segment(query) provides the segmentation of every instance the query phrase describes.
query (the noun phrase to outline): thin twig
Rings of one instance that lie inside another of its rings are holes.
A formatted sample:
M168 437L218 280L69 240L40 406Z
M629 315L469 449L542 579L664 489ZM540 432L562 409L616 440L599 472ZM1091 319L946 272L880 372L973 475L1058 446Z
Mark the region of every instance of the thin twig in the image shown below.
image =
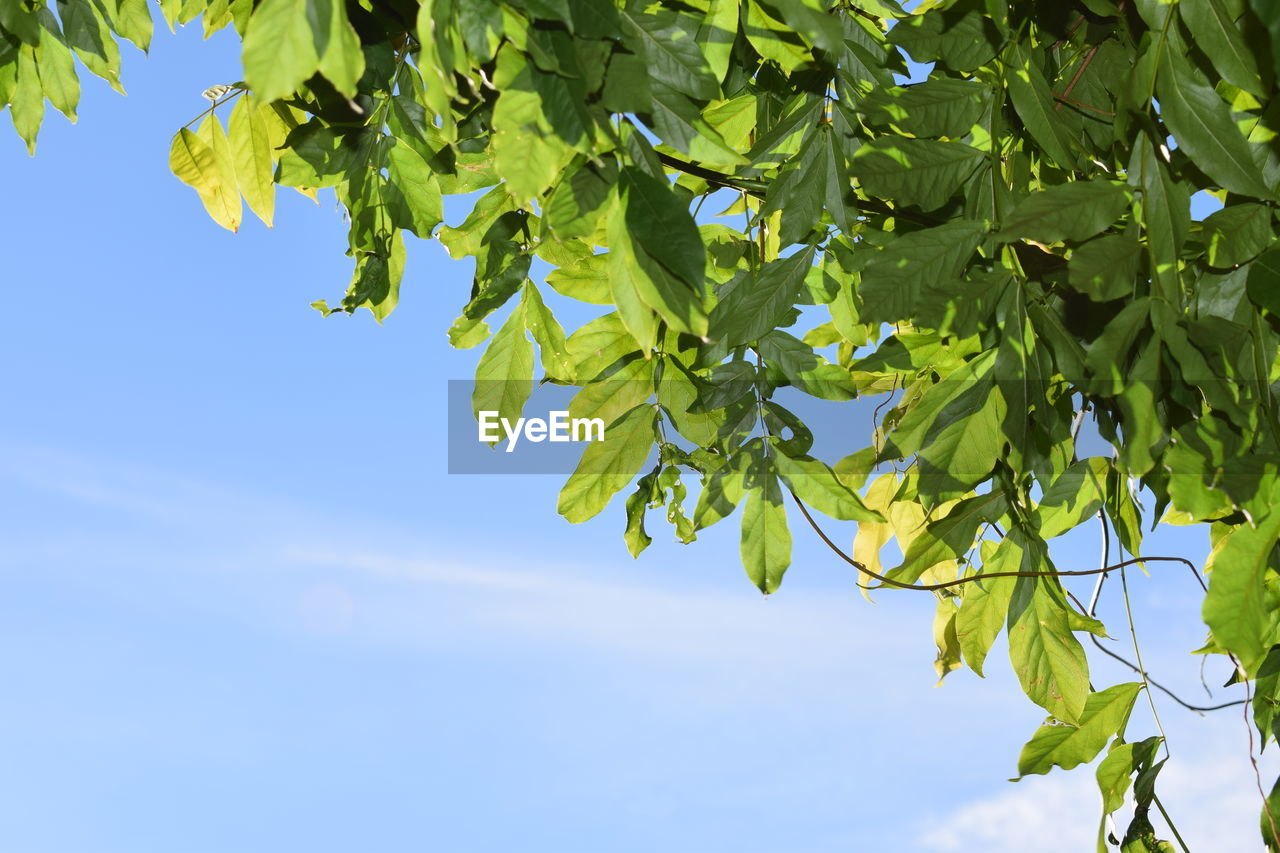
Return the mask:
M1055 104L1055 109L1060 109L1063 103L1068 104L1109 117L1113 117L1117 114L1113 111L1109 111L1078 100L1070 97L1064 94L1053 93L1054 99L1060 103Z
M1055 95L1055 98L1064 98L1069 97L1071 93L1095 57L1100 47L1100 44L1093 46L1086 54L1076 72L1060 96ZM1055 105L1055 110L1061 110L1063 104L1060 99Z
M248 90L244 88L237 88L220 100L214 100L209 108L199 114L184 125L181 129L186 129L202 118L213 113L216 107L226 103L239 96L245 94Z

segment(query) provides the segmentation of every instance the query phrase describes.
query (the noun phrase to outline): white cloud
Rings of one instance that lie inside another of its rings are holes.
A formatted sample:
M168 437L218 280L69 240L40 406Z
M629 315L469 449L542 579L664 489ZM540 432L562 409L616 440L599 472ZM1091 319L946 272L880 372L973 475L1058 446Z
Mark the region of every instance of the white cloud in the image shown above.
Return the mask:
M1253 853L1264 849L1258 830L1261 799L1247 754L1247 740L1241 715L1231 710L1227 715L1201 719L1190 715L1165 721L1175 752L1159 776L1155 789L1191 850L1213 853ZM1101 801L1091 767L1082 767L1067 773L1056 771L1047 776L1028 777L993 794L966 803L942 817L935 817L917 840L920 849L940 852L981 850L985 853L1079 853L1094 850ZM1115 822L1121 835L1133 811L1131 800L1115 814ZM1275 756L1268 756L1263 769L1264 784L1275 777ZM1173 840L1154 809L1151 818L1159 836Z

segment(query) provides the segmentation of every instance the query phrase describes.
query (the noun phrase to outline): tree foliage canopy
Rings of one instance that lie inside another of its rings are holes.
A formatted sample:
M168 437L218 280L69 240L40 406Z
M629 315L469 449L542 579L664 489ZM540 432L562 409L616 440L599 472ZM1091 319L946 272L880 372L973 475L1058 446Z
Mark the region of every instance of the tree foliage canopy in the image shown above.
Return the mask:
M940 676L965 664L978 673L1002 630L1024 692L1050 716L1021 752L1021 775L1094 761L1108 814L1132 786L1138 807L1123 840L1126 850L1158 849L1149 818L1160 738L1127 742L1126 721L1148 678L1095 690L1081 636L1106 635L1092 608L1069 597L1062 574L1100 574L1145 561L1182 574L1176 559L1143 553L1144 529L1159 522L1209 527L1204 653L1225 656L1253 693L1253 715L1265 743L1280 732L1280 417L1280 249L1274 245L1280 188L1280 8L1267 0L939 0L906 11L890 0L159 0L169 26L202 19L206 34L232 25L243 38L244 81L210 90L215 106L172 139L171 166L221 226L238 229L244 206L270 225L276 184L309 193L331 187L347 211L354 278L332 312L393 310L405 268L404 233L440 240L454 258L474 261L474 286L449 334L457 347L481 346L475 406L515 418L538 378L580 388L572 409L611 423L560 493L559 511L573 523L592 518L625 489L626 542L634 555L649 545L645 512L661 506L681 542L741 509L741 556L751 582L771 594L787 571L796 517L857 568L865 587L932 590ZM146 50L153 27L147 0L0 0L0 97L32 149L47 102L73 120L79 92L76 62L119 88L121 38ZM875 429L846 431L843 459L814 459L809 427L773 397L784 386L829 401L883 399ZM1051 560L1050 541L1099 518L1117 553L1101 570L1059 571ZM550 309L567 297L608 311L567 334ZM812 512L859 524L850 555L828 539ZM443 226L443 195L475 199L465 222ZM1087 416L1110 449L1082 457L1076 439ZM1280 793L1260 821L1267 844L1280 850ZM1207 193L1221 209L1197 220L1191 200ZM695 506L686 509L683 474L700 480ZM893 539L903 559L882 566L880 552ZM711 198L728 215L712 222L700 209ZM505 319L492 335L486 319L507 305ZM535 258L552 270L532 280Z

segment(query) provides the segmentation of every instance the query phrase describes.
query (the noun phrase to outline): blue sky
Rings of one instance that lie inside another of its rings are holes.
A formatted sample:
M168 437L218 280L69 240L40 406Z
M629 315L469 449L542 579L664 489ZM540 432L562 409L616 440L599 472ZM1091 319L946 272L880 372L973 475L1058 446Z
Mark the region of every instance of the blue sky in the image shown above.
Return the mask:
M736 517L682 548L654 523L655 546L634 562L621 544L621 506L576 529L554 514L558 476L449 476L445 446L446 380L469 378L478 352L450 350L444 332L466 298L471 272L432 243L413 242L399 310L380 328L369 316L322 318L307 303L340 295L350 275L339 211L282 189L274 231L250 221L236 236L217 228L167 168L168 137L203 108L202 89L240 77L235 39L186 30L126 56L126 99L88 80L78 128L50 112L34 160L11 132L0 133L9 310L0 318L0 356L8 367L0 432L0 578L0 679L0 848L28 853L263 851L791 851L1082 850L1094 835L1097 799L1088 770L1009 784L1019 748L1044 716L1020 695L997 649L985 681L960 670L935 690L929 596L883 594L865 603L842 566L802 529L783 591L765 601L747 581L737 560ZM1254 850L1257 805L1239 713L1202 720L1156 698L1173 746L1164 795L1194 850ZM1131 578L1147 660L1162 679L1202 698L1194 649L1203 641L1192 580L1158 570ZM1063 542L1060 565L1095 566L1097 542L1083 534ZM1203 558L1202 539L1180 533L1166 538L1168 552ZM1149 710L1139 705L1130 734L1152 734ZM1119 669L1098 661L1095 682L1128 680ZM1114 599L1104 612L1115 636L1126 637Z

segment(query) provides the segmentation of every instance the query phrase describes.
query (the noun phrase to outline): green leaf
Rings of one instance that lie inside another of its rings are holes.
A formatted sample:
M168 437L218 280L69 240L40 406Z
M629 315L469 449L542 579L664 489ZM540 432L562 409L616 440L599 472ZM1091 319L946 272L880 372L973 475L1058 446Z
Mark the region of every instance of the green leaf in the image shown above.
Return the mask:
M738 454L715 470L704 481L695 509L693 519L695 529L701 530L714 524L732 514L741 502L746 493L745 477L750 458L746 452Z
M826 198L828 168L825 134L820 128L816 128L805 139L799 152L784 167L775 180L771 182L759 215L763 219L776 211L781 210L781 226L778 237L783 246L801 241L819 221ZM841 198L837 209L844 209Z
M1135 682L1115 685L1100 692L1089 694L1077 724L1057 723L1041 726L1022 750L1018 760L1018 775L1046 774L1055 766L1067 770L1093 760L1113 735L1122 734L1142 685Z
M603 168L584 162L565 179L555 185L544 207L542 221L545 230L560 240L591 237L601 220L618 174L617 164L610 160Z
M555 183L574 156L573 149L554 133L547 119L548 109L539 91L537 77L543 75L522 54L507 45L499 51L494 83L500 94L493 109L492 120L493 135L492 146L495 168L504 177L507 190L516 201L522 205L539 196Z
M574 397L569 406L570 416L577 418L600 418L608 425L613 423L617 418L650 398L654 391L654 370L655 360L633 358L620 367L582 388Z
M759 273L743 272L722 289L718 303L711 312L709 328L716 330L725 342L734 346L756 340L783 323L784 319L792 310L814 258L815 249L811 246L788 257L766 263Z
M1198 46L1226 81L1255 95L1262 97L1265 93L1255 56L1236 24L1236 16L1229 12L1223 0L1195 0L1177 4L1178 13Z
M244 38L242 59L247 83L265 103L283 98L297 90L318 68L320 60L310 20L313 5L307 0L263 0L254 11Z
M543 301L535 285L531 282L525 282L521 302L527 326L538 346L541 363L547 376L568 381L574 379L574 365L569 353L563 329Z
M1215 212L1204 220L1203 229L1210 265L1216 267L1231 267L1244 263L1257 255L1275 239L1270 208L1257 203L1245 202L1229 206Z
M1158 77L1158 93L1162 116L1182 150L1193 160L1195 164L1222 187L1233 192L1270 199L1274 198L1274 193L1268 188L1245 139L1233 120L1228 106L1207 82L1186 61L1171 61L1163 64Z
M833 518L841 520L883 522L884 518L877 512L866 507L859 496L841 483L825 463L806 455L791 457L781 452L775 452L771 457L778 474L790 489L806 504Z
M1280 316L1280 248L1272 248L1249 264L1246 286L1247 295L1253 303L1265 309L1275 316Z
M119 0L114 18L114 29L121 37L127 39L144 52L148 50L153 31L153 21L146 0Z
M1007 242L1023 238L1032 238L1043 242L1082 241L1094 236L1113 224L1127 206L1129 197L1121 185L1103 180L1069 182L1034 193L1022 200L1004 222L1004 226L996 237Z
M956 618L956 631L958 643L964 660L977 675L984 676L983 665L990 648L1004 626L1015 585L1016 577L999 577L972 581L962 587L962 603ZM1018 571L1024 550L1010 538L1005 538L990 559L984 559L983 572Z
M532 391L533 347L526 335L525 308L523 303L511 312L483 353L476 367L476 382L472 397L473 413L479 418L481 411L498 412L498 418L514 423L521 415L522 410Z
M1202 615L1219 647L1236 655L1246 674L1253 676L1270 647L1272 615L1267 602L1266 578L1280 534L1280 512L1274 508L1280 504L1280 481L1272 479L1269 485L1269 499L1260 500L1259 505L1271 507L1269 511L1249 524L1237 525L1216 544L1204 568L1211 582L1203 604Z
M920 495L935 500L942 500L962 495L987 478L997 463L1004 455L1006 436L1002 425L1008 413L1008 405L1002 392L993 393L992 383L983 381L964 388L939 414L935 429L919 452L920 472Z
M1134 772L1144 767L1150 766L1161 742L1160 737L1152 737L1136 743L1116 743L1097 767L1096 777L1103 800L1103 812L1104 818L1118 810L1122 806Z
M474 319L463 316L458 318L450 328L448 334L451 346L461 349L467 349L475 347L488 338L490 331L488 324L480 319Z
M646 353L652 351L656 343L658 332L658 318L651 306L646 302L641 293L643 272L637 268L636 255L626 230L625 216L619 211L619 203L615 203L608 217L608 239L611 249L606 256L608 271L608 285L620 319L640 349Z
M10 113L16 131L27 144L28 154L34 154L36 139L42 122L44 110L44 100L35 57L35 48L23 44L19 49L16 67L16 83L10 105Z
M635 492L627 498L625 506L627 521L627 525L624 531L624 540L632 557L636 558L651 544L652 539L645 530L644 525L645 516L650 502L654 496L656 482L661 469L658 465L647 475L639 480Z
M593 517L603 510L613 496L632 481L649 456L654 444L657 419L657 410L647 405L639 405L606 428L604 441L589 442L576 469L560 492L557 511L572 523L580 523Z
M720 81L724 79L730 66L733 46L738 30L740 3L735 0L709 0L706 13L702 16L695 38L699 45L714 79Z
M1010 99L1019 117L1041 150L1058 165L1065 168L1073 167L1077 160L1072 152L1073 138L1055 105L1050 88L1040 68L1022 44L1014 44L1004 52L1007 63L1004 77Z
M1276 50L1275 45L1280 44L1280 8L1276 7L1270 0L1249 0L1249 6L1268 32L1272 48L1271 52L1275 74L1280 77L1280 50Z
M994 57L1002 40L995 24L984 12L976 2L952 4L952 8L933 8L922 14L916 14L898 23L889 31L888 38L891 43L901 46L918 62L941 61L954 70L964 72L973 71Z
M1035 515L1039 521L1040 535L1045 539L1056 537L1074 528L1086 520L1095 517L1102 506L1106 475L1110 468L1110 460L1096 456L1081 460L1073 464L1047 487L1035 510Z
M905 234L874 255L864 271L858 293L862 301L861 321L866 322L893 322L910 317L924 286L958 278L981 239L985 228L981 223L960 220L935 227Z
M939 678L939 686L948 673L962 666L961 653L957 633L958 604L955 598L947 597L938 597L933 626L933 634L937 652L934 665Z
M1145 226L1156 294L1171 298L1179 289L1177 270L1180 253L1190 226L1190 191L1186 183L1175 181L1170 172L1166 157L1162 157L1149 134L1141 133L1135 142L1128 167L1130 184L1140 189L1142 217Z
M342 301L342 309L348 313L354 313L360 308L368 308L380 324L393 311L398 302L398 295L404 267L404 248L401 232L397 231L389 238L389 247L376 251L356 251L357 264L352 282Z
M1131 233L1105 235L1089 241L1072 251L1068 267L1069 281L1072 287L1097 302L1105 302L1131 295L1138 280L1138 270L1142 255L1142 246Z
M843 30L839 19L830 12L820 0L774 0L774 4L781 14L783 21L817 47L830 53L834 53L843 49Z
M881 455L882 459L905 458L918 452L926 442L954 422L943 416L945 412L957 409L957 400L963 400L959 407L964 407L982 399L994 389L991 374L997 355L997 350L987 350L951 371L944 379L922 389L889 435L889 439Z
M1112 394L1117 393L1119 384L1127 373L1127 361L1129 353L1137 337L1149 323L1151 299L1142 297L1131 302L1109 321L1103 331L1090 345L1086 359L1086 365L1091 373L1107 381L1095 381L1095 387L1101 392Z
M613 301L607 272L609 265L608 254L591 256L571 265L559 267L546 275L545 281L560 294L569 298L596 305L612 305Z
M228 230L237 231L242 220L243 212L232 151L221 122L212 112L197 128L196 135L206 144L213 155L214 178L210 183L212 190L210 199L206 201L206 206L212 218Z
M917 206L926 211L941 207L962 186L985 156L984 152L959 142L893 137L880 137L860 147L853 156L849 169L868 194L894 200L897 204Z
M754 457L747 475L747 493L741 528L741 557L749 578L765 595L777 591L791 559L792 540L787 524L783 497L771 456L759 450Z
M656 133L672 147L688 156L692 160L712 166L730 169L745 165L749 162L744 156L727 145L722 136L702 118L702 111L690 98L655 81L652 85L652 100L647 110L653 116L653 127Z
M219 159L209 143L190 130L183 128L172 139L170 154L170 168L179 179L196 189L207 211L218 224L232 230L238 222L239 197L235 194L235 211L231 206L229 199L235 192L234 182L229 188L226 184L227 176L221 167ZM234 173L230 177L234 181Z
M58 0L57 9L66 43L75 51L77 56L92 73L108 81L118 93L125 93L119 79L120 69L120 57L119 48L101 10L93 0Z
M443 219L443 200L432 170L418 153L408 145L398 143L389 149L387 169L391 180L403 196L408 217L402 225L419 237L428 238Z
M696 225L686 208L665 185L634 167L626 167L621 172L619 203L610 215L609 232L611 251L620 253L620 260L628 265L639 299L656 312L674 329L700 336L707 333L707 317L702 304L706 253Z
M697 30L697 23L672 10L655 7L660 10L654 15L625 10L621 12L624 37L637 53L643 56L650 76L655 80L692 97L708 101L719 95L719 85L693 35Z
M37 14L40 25L39 44L35 51L40 82L44 95L54 107L72 121L76 121L76 108L80 95L79 81L75 71L72 54L63 37L57 21L48 8L40 8Z
M316 52L319 56L318 69L339 92L353 98L357 92L357 85L364 71L365 61L359 37L348 19L345 0L308 0L309 14L314 29L313 38Z
M888 574L892 579L905 583L914 583L927 571L938 564L963 558L972 547L981 525L986 522L996 521L1007 512L1008 500L1002 492L993 491L989 493L958 501L943 517L932 520L921 533L912 539L901 564Z
M959 137L968 133L983 112L990 94L990 88L976 81L947 78L931 78L923 82L905 87L876 90L856 106L871 124L895 127L903 132L919 137Z
M1009 648L1012 663L1023 689L1031 699L1064 723L1080 723L1089 689L1088 670L1084 650L1071 631L1068 606L1060 584L1055 578L1035 577L1019 577L1015 586L1008 613ZM1029 542L1023 565L1035 565L1034 571L1051 571L1052 567L1042 542Z
M229 122L229 139L237 186L251 209L268 227L272 227L274 210L274 177L273 149L266 111L270 109L253 95L246 93L240 97L232 110Z
M840 401L853 399L857 394L856 385L847 369L841 366L828 363L826 359L816 354L811 346L780 330L776 330L767 334L759 340L759 352L766 361L770 380L778 385L792 385L809 394L823 399Z
M591 381L624 356L637 352L637 343L630 334L617 312L611 312L591 321L573 333L566 342L566 349L572 365L571 374L582 381Z

